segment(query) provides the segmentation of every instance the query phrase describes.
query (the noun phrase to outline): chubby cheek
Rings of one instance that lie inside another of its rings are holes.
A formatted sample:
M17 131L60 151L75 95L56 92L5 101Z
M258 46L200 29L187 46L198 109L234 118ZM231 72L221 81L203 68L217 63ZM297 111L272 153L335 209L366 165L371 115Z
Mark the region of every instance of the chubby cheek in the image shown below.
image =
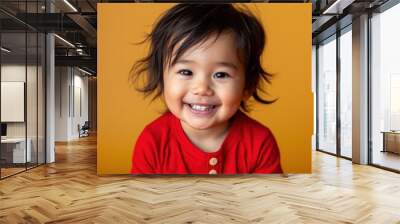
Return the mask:
M238 87L240 88L232 88L228 90L222 91L219 92L218 95L220 99L223 103L224 107L223 108L224 112L232 115L239 109L241 101L242 101L243 97L243 91L239 90L242 88Z
M181 84L171 80L166 80L164 83L164 98L168 108L171 112L179 112L182 106L183 106L182 101L183 97L185 96L185 92L184 85Z

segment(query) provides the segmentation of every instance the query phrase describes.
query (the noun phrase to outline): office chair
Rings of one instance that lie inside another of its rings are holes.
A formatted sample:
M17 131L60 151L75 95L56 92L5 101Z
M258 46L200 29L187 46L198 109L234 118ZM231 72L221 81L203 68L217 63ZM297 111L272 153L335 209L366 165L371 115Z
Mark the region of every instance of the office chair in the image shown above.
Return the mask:
M78 125L79 132L79 138L82 137L86 137L90 134L88 132L90 128L89 121L85 121L84 125L81 127L79 127L81 125Z

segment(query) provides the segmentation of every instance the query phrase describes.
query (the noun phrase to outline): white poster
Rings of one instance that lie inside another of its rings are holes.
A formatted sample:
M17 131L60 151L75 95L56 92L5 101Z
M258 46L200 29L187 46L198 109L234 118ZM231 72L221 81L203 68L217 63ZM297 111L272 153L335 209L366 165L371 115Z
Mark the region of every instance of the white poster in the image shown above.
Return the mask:
M24 82L1 82L1 122L24 122Z

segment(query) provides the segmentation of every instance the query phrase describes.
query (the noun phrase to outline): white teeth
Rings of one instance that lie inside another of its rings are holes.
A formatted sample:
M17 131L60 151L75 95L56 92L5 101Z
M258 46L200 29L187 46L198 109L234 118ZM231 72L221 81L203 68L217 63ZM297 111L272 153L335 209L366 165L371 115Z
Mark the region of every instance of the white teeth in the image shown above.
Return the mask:
M210 110L215 106L211 105L209 106L197 105L193 104L189 104L192 109L200 111L206 111Z

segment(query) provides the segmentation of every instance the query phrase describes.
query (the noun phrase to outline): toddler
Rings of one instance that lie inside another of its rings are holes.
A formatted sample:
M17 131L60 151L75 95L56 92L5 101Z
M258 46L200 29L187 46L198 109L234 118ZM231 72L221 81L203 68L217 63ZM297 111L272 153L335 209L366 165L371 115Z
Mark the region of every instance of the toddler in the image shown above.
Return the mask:
M259 61L265 45L265 35L262 25L248 10L240 9L230 4L191 4L187 3L174 6L161 17L147 38L151 42L149 54L133 66L132 73L134 80L144 76L146 83L140 90L146 95L154 94L153 99L161 97L169 110L146 126L138 138L133 153L131 174L232 174L255 173L282 173L279 150L275 138L269 129L245 114L249 109L246 103L251 95L257 102L268 104L274 102L263 99L259 94L261 90L259 83L263 80L270 83L270 75L264 71Z

